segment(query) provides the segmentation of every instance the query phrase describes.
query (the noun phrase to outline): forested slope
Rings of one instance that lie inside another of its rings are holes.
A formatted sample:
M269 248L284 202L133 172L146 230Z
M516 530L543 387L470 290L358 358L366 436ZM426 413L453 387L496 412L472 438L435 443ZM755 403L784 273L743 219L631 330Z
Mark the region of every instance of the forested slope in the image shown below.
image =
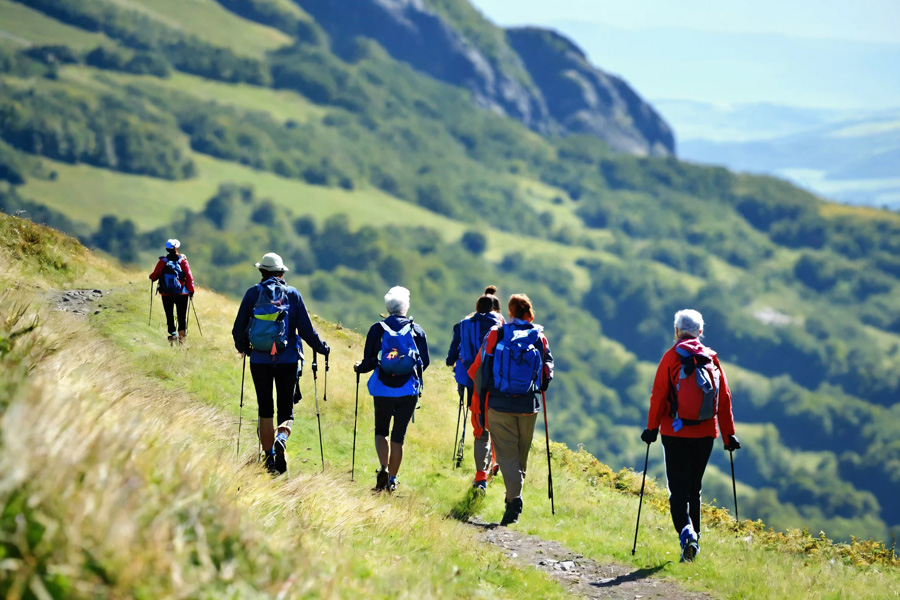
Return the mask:
M743 512L780 528L805 525L845 540L852 535L885 539L900 523L900 403L900 308L896 301L900 271L900 216L831 205L783 182L685 163L670 157L644 158L614 152L595 135L541 136L516 121L473 107L471 90L448 85L395 60L372 39L355 38L352 52L333 53L332 39L302 7L286 0L191 3L191 13L179 14L173 1L42 0L23 4L0 0L1 29L20 36L0 38L0 149L1 207L62 228L123 262L149 265L166 237L180 237L200 283L236 295L253 280L252 261L273 248L283 255L315 311L350 328L369 323L381 309L379 299L387 287L399 282L413 290L413 314L427 329L437 359L449 342L451 325L468 312L486 283L530 294L557 356L555 436L572 446L580 444L612 466L638 466L644 450L640 439L655 362L670 342L672 313L685 305L700 309L707 319L707 342L719 351L734 389L738 434L746 444L736 460ZM717 452L704 497L721 500L731 497L726 464Z

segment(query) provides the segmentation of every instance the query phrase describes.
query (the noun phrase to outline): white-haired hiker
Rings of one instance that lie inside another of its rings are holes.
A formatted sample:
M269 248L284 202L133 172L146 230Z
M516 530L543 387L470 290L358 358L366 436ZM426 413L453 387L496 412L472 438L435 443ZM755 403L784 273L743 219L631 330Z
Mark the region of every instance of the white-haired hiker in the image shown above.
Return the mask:
M171 346L176 343L182 344L187 334L188 302L194 293L194 283L192 273L186 257L180 253L179 249L181 244L178 239L168 239L165 246L167 254L159 258L154 270L149 277L151 281L158 281L156 292L160 294L167 321L168 340ZM174 313L177 308L177 329Z
M375 490L393 491L397 486L396 478L403 459L403 446L408 425L415 411L422 384L422 374L429 364L429 354L424 330L407 315L410 303L410 291L404 287L396 286L388 291L384 298L389 316L373 324L367 335L363 359L353 367L357 373L372 372L367 387L373 398L375 418L375 446L380 466L376 479Z
M232 332L235 347L242 356L250 355L250 369L258 401L259 433L267 470L274 475L286 472L286 444L293 425L294 388L297 380L299 361L303 355L301 341L305 341L314 351L327 356L331 350L315 330L302 297L297 289L284 283L284 274L289 270L278 254L268 252L256 266L261 275L261 282L246 291L235 320ZM277 435L274 421L275 411L273 396L273 382L277 398Z
M735 435L731 395L725 374L714 351L700 343L704 325L702 314L694 310L687 309L676 312L674 320L675 344L661 358L653 384L647 428L640 437L648 445L654 442L661 430L664 450L671 516L681 544L683 561L692 561L699 552L701 483L716 438L721 432L727 451L737 450L741 446Z

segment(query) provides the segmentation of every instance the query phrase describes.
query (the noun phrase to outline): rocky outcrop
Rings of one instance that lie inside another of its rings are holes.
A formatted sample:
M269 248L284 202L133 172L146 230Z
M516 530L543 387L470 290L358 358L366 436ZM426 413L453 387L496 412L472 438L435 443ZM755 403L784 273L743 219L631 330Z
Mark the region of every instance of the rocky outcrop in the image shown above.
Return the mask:
M614 149L640 155L666 155L675 153L674 137L670 126L626 82L591 65L583 51L568 39L551 30L527 27L507 30L507 37L513 48L523 60L529 73L543 94L551 115L566 131L591 134L607 141Z
M460 32L435 13L428 11L421 0L294 0L308 12L331 37L333 50L346 58L353 54L355 37L362 36L374 39L395 59L437 79L470 90L477 105L517 119L534 129L541 130L548 121L548 111L543 99L534 87L499 68L497 61L489 58ZM508 58L522 64L512 50L507 48Z
M674 140L671 130L658 114L623 81L592 66L580 49L567 39L551 31L537 28L515 28L504 32L485 22L485 27L493 29L501 41L488 52L420 0L295 0L328 33L334 51L347 59L355 53L355 39L361 36L374 39L395 59L437 79L469 90L477 106L517 119L540 133L585 133L604 139L614 150L642 155L665 155L674 153Z

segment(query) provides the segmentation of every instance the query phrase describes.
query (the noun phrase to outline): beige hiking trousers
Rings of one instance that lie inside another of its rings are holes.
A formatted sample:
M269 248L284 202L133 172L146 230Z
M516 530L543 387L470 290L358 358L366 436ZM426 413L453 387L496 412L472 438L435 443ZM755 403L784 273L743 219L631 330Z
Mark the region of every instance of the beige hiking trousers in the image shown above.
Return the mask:
M506 501L508 502L521 497L527 468L528 457L532 442L537 417L537 413L527 415L499 412L489 408L488 421L493 446L506 488Z

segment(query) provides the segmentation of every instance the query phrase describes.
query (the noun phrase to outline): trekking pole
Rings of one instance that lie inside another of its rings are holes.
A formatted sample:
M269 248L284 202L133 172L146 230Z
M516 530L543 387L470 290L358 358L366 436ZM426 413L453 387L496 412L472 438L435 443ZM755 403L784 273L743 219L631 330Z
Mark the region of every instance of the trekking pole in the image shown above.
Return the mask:
M547 409L544 390L542 393L542 400L545 424L545 435L547 452L548 466L548 496L551 501L551 511L554 516L555 512L552 475L551 458L549 443L549 432L547 420Z
M322 472L324 472L324 454L322 438L321 424L317 391L317 353L313 351L312 369L314 382L314 393L316 408L316 414L318 425L318 429L320 444L320 453L322 464Z
M458 384L459 402L458 414L457 423L457 427L456 432L454 438L454 459L455 457L457 444L456 440L457 440L459 436L460 420L462 416L463 405L464 399L464 387L460 384Z
M327 403L327 376L329 369L329 354L325 354L325 367L324 384L323 401Z
M237 456L239 459L240 453L240 436L242 421L242 413L244 393L244 387L246 367L246 353L243 356L242 376L241 389L240 402L239 425L237 441Z
M464 414L462 422L462 433L457 447L456 456L455 468L459 468L463 459L464 455L466 424L468 421L468 405L464 409Z
M354 481L355 465L355 457L356 439L357 429L358 409L359 387L360 375L357 371L356 376L356 401L354 421L354 430L353 443L352 458L351 477L351 481Z
M153 294L153 287L154 283L151 279L150 284L150 311L148 319L148 326L151 325L152 317Z
M641 491L640 492L639 508L636 525L634 543L632 551L632 557L635 554L641 510L647 469L650 447L649 442L647 445L647 452L645 458L645 464L642 479Z
M202 338L202 328L200 325L199 319L197 317L196 309L193 300L192 295L189 299L191 307L193 308L193 312L198 326L198 330Z
M734 470L733 454L733 450L729 450L733 488L734 499L735 507L735 519L739 524L738 507L736 493L736 486Z

